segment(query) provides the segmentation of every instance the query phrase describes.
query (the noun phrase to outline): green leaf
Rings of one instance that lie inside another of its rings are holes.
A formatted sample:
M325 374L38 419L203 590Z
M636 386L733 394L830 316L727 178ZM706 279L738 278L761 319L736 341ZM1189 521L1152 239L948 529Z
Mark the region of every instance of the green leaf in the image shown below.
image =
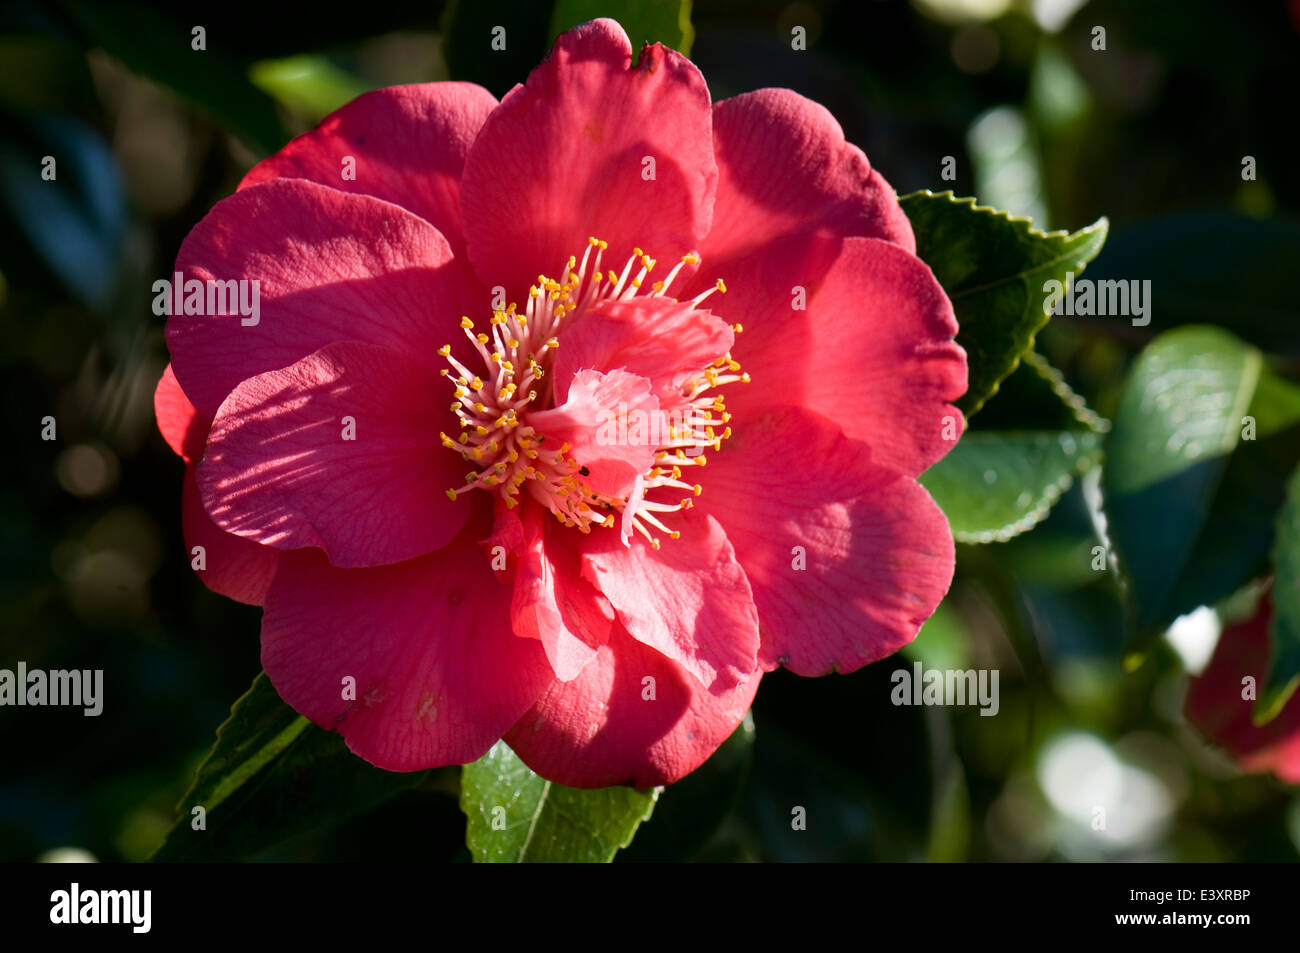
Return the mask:
M518 83L522 83L548 52L547 38L550 20L551 5L533 0L504 0L486 4L478 0L453 0L448 5L444 20L444 53L451 78L480 84L500 98Z
M1105 218L1072 234L1062 231L1044 233L1033 228L1030 220L1014 218L1006 213L976 205L973 198L957 199L951 192L935 193L925 190L899 199L916 235L917 253L930 267L952 301L959 325L957 341L966 349L970 379L966 395L956 402L969 419L997 390L1000 382L1010 375L1049 318L1042 305L1048 296L1042 285L1051 279L1065 283L1068 273L1078 276L1104 245L1109 225Z
M1286 479L1300 462L1300 390L1263 366L1246 414L1253 426L1239 441L1224 470L1199 533L1157 626L1201 605L1213 605L1230 596L1247 583L1269 572L1268 558L1276 533L1276 516L1286 500Z
M699 767L664 791L655 807L653 815L638 832L634 842L617 856L619 862L680 862L695 859L734 808L751 764L755 733L752 717L748 713L731 736Z
M1271 657L1266 686L1260 694L1255 710L1256 720L1262 722L1275 717L1300 686L1300 468L1296 468L1288 482L1286 501L1278 516L1275 547L1273 553L1274 581L1271 595L1274 611L1271 627Z
M215 745L196 773L193 784L178 807L178 819L154 857L154 861L231 860L252 857L294 835L343 820L422 782L429 772L401 774L379 770L351 753L339 736L312 725L280 700L265 673L259 674L246 694L233 704L230 718L218 728ZM198 815L203 817L203 829L195 829ZM194 814L195 807L203 807L202 815Z
M1136 631L1144 634L1166 620L1164 609L1199 533L1231 452L1235 449L1262 366L1260 353L1218 328L1192 327L1164 333L1142 352L1131 370L1107 444L1102 486L1108 533L1129 585Z
M252 84L247 74L249 62L240 51L243 37L212 32L205 36L206 50L193 50L191 32L194 25L146 3L135 2L107 5L77 0L67 0L62 6L88 45L98 46L120 59L131 69L172 89L222 125L246 140L249 145L264 152L274 152L287 140L272 99Z
M932 758L937 742L931 731L945 732L949 711L892 703L895 670L912 671L912 664L900 657L832 678L808 679L780 669L765 677L753 712L756 726L753 763L736 820L750 833L746 857L777 862L906 861L924 859L929 843L929 827L934 815L934 775ZM672 798L672 787L663 796Z
M635 58L644 44L659 42L688 56L694 37L694 30L691 24L691 0L561 0L557 0L552 18L550 35L552 40L566 30L599 17L611 17L620 23L631 40Z
M373 88L357 77L336 66L323 56L301 55L280 59L259 61L250 66L249 75L254 85L275 98L277 102L315 122Z
M1265 350L1293 354L1300 353L1300 336L1294 332L1300 315L1300 284L1292 280L1292 271L1300 250L1300 223L1278 218L1255 218L1224 210L1196 210L1117 228L1089 274L1093 279L1150 279L1150 308L1165 326L1204 323L1220 325Z
M476 862L610 862L617 850L628 845L641 822L649 819L661 789L643 791L623 786L589 790L568 788L546 780L533 773L504 742L498 742L484 757L462 769L461 807L468 819L466 842Z
M1101 438L1093 433L1003 432L968 432L946 458L922 475L921 480L948 517L956 540L965 543L1003 542L1032 528L1046 516L1055 502L1072 484L1076 474L1098 460Z
M921 476L921 480L948 518L956 540L965 543L1004 542L1038 524L1078 475L1098 463L1106 422L1088 409L1055 369L1031 350L990 404L988 413L981 416L981 423L1011 424L998 429L973 429L964 434L949 453Z

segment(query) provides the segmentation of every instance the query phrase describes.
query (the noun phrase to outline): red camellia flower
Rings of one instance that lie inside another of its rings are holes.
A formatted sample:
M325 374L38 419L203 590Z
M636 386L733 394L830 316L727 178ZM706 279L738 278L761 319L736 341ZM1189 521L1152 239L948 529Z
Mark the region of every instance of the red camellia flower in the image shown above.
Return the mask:
M183 513L188 545L204 547L207 586L263 608L262 664L283 700L377 766L401 771L475 760L501 737L542 777L577 787L671 783L702 763L742 720L763 673L782 665L803 676L852 671L905 645L948 590L954 547L946 519L914 478L948 451L967 372L950 303L915 249L913 234L892 190L822 107L787 90L765 89L712 104L702 75L683 55L651 44L633 67L631 43L616 22L599 19L560 36L549 58L500 102L474 84L438 83L378 90L354 101L256 167L188 236L176 261L185 292L214 282L257 281L260 314L172 312L165 332L173 360L156 393L159 428L187 463Z
M1224 628L1209 664L1201 675L1191 680L1184 710L1190 722L1209 739L1224 750L1242 770L1249 772L1271 772L1287 783L1300 785L1300 693L1293 695L1276 717L1262 725L1255 725L1252 715L1258 690L1265 685L1270 661L1270 629L1273 612L1270 596L1265 593L1251 618Z

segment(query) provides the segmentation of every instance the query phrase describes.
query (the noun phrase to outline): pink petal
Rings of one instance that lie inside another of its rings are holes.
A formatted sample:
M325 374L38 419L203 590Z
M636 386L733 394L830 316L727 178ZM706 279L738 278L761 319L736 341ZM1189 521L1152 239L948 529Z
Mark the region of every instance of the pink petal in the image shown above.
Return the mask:
M511 634L508 603L487 561L474 551L472 524L453 545L430 555L381 568L335 569L316 552L287 553L268 597L262 627L262 663L277 691L288 704L321 727L342 733L351 751L386 770L407 771L477 760L535 702L552 677L540 643ZM345 678L355 679L355 701L344 698Z
M576 544L577 531L563 526L536 506L524 507L522 524L526 535L526 547L516 571L512 609L513 631L520 637L537 639L541 642L556 677L561 681L572 681L595 658L597 649L608 641L614 613L607 600L588 582L580 577L579 553Z
M344 342L324 348L286 368L258 375L240 384L222 404L215 420L197 477L208 513L225 530L283 550L311 546L325 549L332 564L342 567L375 566L411 558L446 545L465 522L469 508L448 498L445 491L463 483L465 466L458 456L440 445L439 430L450 426L447 386L430 368L383 347Z
M650 392L650 380L620 369L605 373L594 370L581 370L566 383L564 403L554 408L529 414L528 423L546 437L547 446L569 444L571 449L566 455L584 466L587 472L582 480L597 491L614 496L623 496L630 491L636 479L651 469L659 443L629 441L618 431L621 420L625 431L630 431L630 422L658 420L659 402Z
M445 343L463 342L459 316L488 301L486 293L476 292L471 275L454 260L444 236L421 218L396 206L368 196L352 195L299 179L278 179L242 190L220 202L185 238L176 265L187 279L259 280L259 321L245 326L241 315L172 315L167 322L167 339L176 376L199 412L210 417L239 382L262 372L283 367L334 341L359 341L389 346L412 356L437 361L433 350Z
M861 150L845 141L841 127L826 108L788 89L767 88L735 96L715 104L713 115L718 181L712 228L701 248L705 264L716 266L754 252L773 241L791 235L859 236L883 239L915 253L913 232L892 188L873 168Z
M555 277L570 255L581 255L591 235L607 241L609 267L620 269L637 246L666 263L695 248L709 226L716 175L713 156L709 92L697 68L686 58L657 44L645 48L639 66L631 68L632 47L621 27L612 20L597 19L559 36L549 57L531 73L526 85L515 87L487 119L466 160L460 200L470 258L485 286L501 285L516 299L543 273ZM654 180L643 178L646 157L654 160Z
M895 245L876 239L786 239L739 263L727 278L728 291L722 302L710 301L719 312L744 324L732 353L752 378L752 384L728 386L724 394L737 431L766 407L800 404L837 422L848 436L869 444L876 464L914 477L947 453L961 429L961 413L950 403L966 392L967 374L965 352L952 339L958 329L950 302L925 263ZM795 310L795 287L805 290L806 310Z
M613 530L597 530L588 536L583 547L583 574L606 596L631 636L677 663L714 694L724 694L753 674L757 664L758 621L750 586L722 527L711 517L687 513L669 514L682 538L674 540L665 539L657 552L637 536L627 547Z
M202 454L210 420L199 416L177 381L169 362L156 387L154 398L155 415L160 432L171 449L187 463L195 462Z
M200 580L213 591L246 604L261 605L277 568L279 551L226 532L214 524L204 509L195 478L195 462L202 456L210 424L209 420L198 415L181 389L168 364L155 390L155 410L159 428L168 444L187 463L182 493L182 526L187 558L193 566L195 546L203 549L203 568L197 571Z
M584 789L619 784L647 787L673 783L702 764L739 724L752 701L762 673L753 671L724 693L711 693L670 659L629 636L620 626L616 626L609 640L573 682L555 681L505 737L512 749L538 774L556 783Z
M262 605L276 573L281 555L279 550L227 532L216 525L205 511L195 477L195 466L189 465L186 470L182 494L182 525L188 558L193 566L194 547L202 546L204 550L204 568L196 573L205 586L213 591L240 602L253 605Z
M1253 617L1224 628L1209 664L1202 674L1190 680L1185 703L1185 713L1190 722L1216 744L1224 748L1241 769L1248 772L1271 772L1288 784L1300 784L1300 694L1293 695L1274 719L1258 727L1253 722L1254 698L1243 698L1243 678L1254 678L1256 692L1266 684L1270 654L1270 628L1273 611L1270 595L1262 596Z
M443 234L458 257L464 252L459 202L460 182L466 155L485 119L498 103L488 91L472 83L437 82L379 89L362 95L325 118L316 128L294 139L279 152L255 166L242 180L240 189L282 177L307 179L345 192L368 195L396 204L425 219ZM353 178L344 178L345 160L350 156Z
M562 336L555 362L557 394L564 394L569 378L584 367L606 370L621 368L649 380L659 404L668 410L682 403L682 384L730 350L735 336L728 324L707 310L697 309L668 297L638 297L621 301L604 301L583 315Z
M873 463L867 446L843 436L833 423L801 408L784 408L744 422L698 476L704 489L696 507L720 521L752 586L763 637L758 661L767 671L781 664L806 677L853 670L889 655L910 641L947 592L954 570L954 545L947 519L918 482Z

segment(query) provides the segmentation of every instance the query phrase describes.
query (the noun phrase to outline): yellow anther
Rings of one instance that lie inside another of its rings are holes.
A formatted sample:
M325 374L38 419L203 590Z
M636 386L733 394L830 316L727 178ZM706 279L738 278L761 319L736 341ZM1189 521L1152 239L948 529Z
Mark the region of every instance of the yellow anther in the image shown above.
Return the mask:
M727 290L725 283L720 277L716 282L716 287L719 292L725 294Z
M461 327L466 330L473 329L474 326L472 321L466 316L463 316L460 323Z
M458 498L456 491L452 489L447 489L446 494L451 501L455 502Z
M448 357L450 354L450 345L444 345L437 350L438 354L443 357Z

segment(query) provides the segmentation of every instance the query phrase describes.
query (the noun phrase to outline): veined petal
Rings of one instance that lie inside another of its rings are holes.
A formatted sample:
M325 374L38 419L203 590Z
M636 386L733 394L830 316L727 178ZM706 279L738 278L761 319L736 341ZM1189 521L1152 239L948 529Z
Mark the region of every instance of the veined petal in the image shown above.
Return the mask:
M537 699L553 677L540 642L516 637L510 630L509 607L486 559L465 557L479 527L471 525L453 546L420 558L378 568L338 569L314 551L288 553L268 595L262 628L262 664L280 696L296 710L320 726L341 733L352 751L376 766L399 772L476 761Z
M916 477L949 451L961 431L961 412L951 403L966 391L967 369L964 350L952 339L958 329L950 301L925 263L895 245L878 239L785 239L742 261L727 278L726 315L743 318L744 329L732 352L752 378L753 385L729 390L726 401L737 420L737 429L767 407L799 404L836 422L849 437L868 443L877 465Z
M332 342L353 341L384 345L432 363L437 345L460 337L459 316L486 300L436 229L418 216L370 196L352 195L300 179L277 179L241 190L218 203L184 240L176 266L188 282L229 281L258 282L239 287L251 304L255 287L258 315L246 318L232 309L223 314L171 314L167 324L167 340L176 377L199 412L212 418L225 397L244 379L290 364Z
M460 182L467 153L488 114L498 105L495 96L475 84L460 82L431 82L369 91L327 116L316 128L299 136L277 153L254 166L239 184L242 189L278 178L302 178L346 192L371 196L398 205L421 217L441 232L458 258L463 252L464 244L459 202Z
M682 536L655 550L638 539L628 547L612 532L591 533L583 547L583 573L610 600L620 622L633 637L673 660L714 694L725 694L753 674L757 665L758 619L749 582L723 529L714 518L686 513L677 518Z
M445 490L463 478L464 462L441 446L439 431L451 421L442 379L426 365L374 344L332 344L285 368L244 380L223 403L214 422L197 478L208 513L225 530L284 550L312 546L325 550L332 564L343 567L383 565L425 554L448 543L465 522L469 508L447 498Z
M805 677L852 671L895 652L912 639L946 594L954 572L954 542L945 516L917 481L875 464L866 445L845 437L833 423L802 408L783 408L746 421L721 453L713 455L700 480L705 485L700 508L715 516L726 531L753 590L762 636L759 662L768 671L780 664Z
M638 66L631 67L632 47L622 28L612 20L598 19L560 35L549 57L532 72L525 85L515 87L487 119L466 160L461 199L469 257L485 286L502 285L511 296L523 294L539 273L551 274L592 235L608 241L611 261L625 261L637 245L668 262L694 249L709 227L716 176L712 144L709 92L697 68L679 53L656 44L645 48Z
M893 188L876 172L860 149L845 141L841 127L826 108L788 89L765 88L732 97L714 104L714 143L719 175L712 227L701 248L705 262L717 266L756 252L772 241L794 235L857 236L884 239L914 254L915 242L910 223L897 201Z
M753 699L763 672L757 669L723 692L710 691L673 661L615 626L608 641L575 679L565 683L556 679L504 738L514 751L537 773L554 782L580 789L620 784L647 787L675 782L701 765L738 726Z

